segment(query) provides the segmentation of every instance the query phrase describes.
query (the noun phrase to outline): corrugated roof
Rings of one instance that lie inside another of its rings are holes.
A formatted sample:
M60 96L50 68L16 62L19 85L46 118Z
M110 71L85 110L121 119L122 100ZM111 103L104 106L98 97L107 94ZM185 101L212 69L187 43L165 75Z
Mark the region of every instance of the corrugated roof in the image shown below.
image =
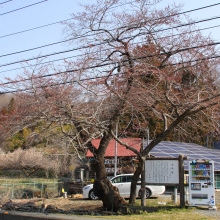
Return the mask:
M214 161L214 165L215 171L220 171L220 150L216 149L210 149L203 146L197 144L191 143L174 142L162 141L157 146L153 148L150 154L155 157L177 157L181 154L185 155L188 159L184 162L184 169L188 171L188 165L192 160L201 159L205 159Z

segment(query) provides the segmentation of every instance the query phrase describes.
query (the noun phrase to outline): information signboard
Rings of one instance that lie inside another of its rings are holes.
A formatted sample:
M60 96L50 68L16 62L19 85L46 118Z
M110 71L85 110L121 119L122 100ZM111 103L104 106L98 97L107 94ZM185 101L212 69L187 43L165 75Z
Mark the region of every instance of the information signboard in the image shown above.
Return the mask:
M177 160L169 160L163 159L161 160L146 160L145 163L145 180L147 184L150 183L172 184L179 184L179 161Z

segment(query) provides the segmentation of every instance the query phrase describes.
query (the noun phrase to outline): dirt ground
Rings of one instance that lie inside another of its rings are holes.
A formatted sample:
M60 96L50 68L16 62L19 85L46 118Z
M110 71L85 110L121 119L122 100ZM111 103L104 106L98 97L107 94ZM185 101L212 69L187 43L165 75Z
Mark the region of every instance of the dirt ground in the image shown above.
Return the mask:
M102 201L100 200L94 200L82 199L82 195L78 194L73 197L63 198L63 197L51 199L43 199L39 198L31 199L15 199L8 201L1 202L1 206L4 207L10 207L12 210L17 207L21 207L32 206L42 208L40 207L45 207L45 208L49 207L49 206L54 208L52 209L58 209L68 211L72 210L77 211L98 211L102 210ZM3 205L7 204L6 205L6 206Z
M21 206L28 207L33 206L37 207L41 207L45 206L45 208L51 206L53 206L55 210L62 210L66 212L59 212L62 213L68 214L68 212L72 214L71 212L73 211L75 212L79 211L79 213L90 212L96 212L101 213L104 211L102 207L102 201L98 200L88 200L80 198L65 198L59 197L61 198L51 199L39 199L41 198L35 199L19 199L1 202L2 207L4 203L5 204L8 204L10 209L2 209L5 210L11 210L27 212L31 212L31 210L24 209L20 210L16 210L16 207L23 207ZM199 209L194 209L196 210L192 210L192 212L206 217L203 219L220 219L220 211L214 211ZM150 209L149 214L153 212L150 206ZM55 214L58 211L54 211ZM184 213L184 215L186 214L188 213ZM151 219L155 219L157 218L153 218ZM178 215L177 213L175 216ZM169 219L171 218L166 218Z
M90 200L79 198L64 198L60 197L62 198L52 199L47 199L36 202L35 203L36 206L43 204L55 206L58 209L66 210L67 211L71 210L88 211L97 211L101 209L102 209L102 201L98 200Z

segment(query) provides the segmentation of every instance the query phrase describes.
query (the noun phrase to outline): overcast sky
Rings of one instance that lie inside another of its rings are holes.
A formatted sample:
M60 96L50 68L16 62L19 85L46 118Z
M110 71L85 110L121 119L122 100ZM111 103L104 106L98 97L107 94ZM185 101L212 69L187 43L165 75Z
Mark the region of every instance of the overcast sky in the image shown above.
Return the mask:
M1 57L3 55L36 47L60 41L64 39L64 35L62 35L62 30L63 26L59 24L56 24L41 28L29 31L24 30L31 29L64 20L69 19L72 12L76 13L82 9L78 4L79 0L50 0L46 1L40 0L0 0L0 48L0 80L3 80L4 76L14 77L22 71L20 69L14 70L11 69L21 68L20 64L10 64L11 63L21 60L31 58L36 56L60 51L69 49L71 48L64 44L59 44L52 46L31 51L8 56ZM174 3L184 3L183 11L189 10L214 4L219 2L215 0L163 0L161 6ZM190 12L191 17L199 20L213 17L220 16L220 5L219 5L196 12ZM217 27L204 32L205 35L211 33L213 37L216 41L220 41L219 32L219 27ZM216 25L220 25L220 19L216 19L208 22L204 22L198 25L200 27L208 27ZM71 52L54 57L51 57L47 60L51 60L73 55ZM97 0L81 0L82 3L93 3ZM23 33L15 34L15 33L24 31ZM1 66L6 64L11 65ZM32 6L28 5L36 4Z

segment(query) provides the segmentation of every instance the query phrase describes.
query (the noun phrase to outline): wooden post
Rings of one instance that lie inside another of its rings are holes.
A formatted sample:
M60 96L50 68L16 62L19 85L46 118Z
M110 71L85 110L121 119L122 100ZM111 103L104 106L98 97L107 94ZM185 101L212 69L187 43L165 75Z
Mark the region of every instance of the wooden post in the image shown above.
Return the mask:
M145 186L146 188L145 181L145 159L142 158L143 168L141 176L141 205L143 208L146 204L146 193Z
M184 188L184 167L183 160L185 159L183 155L179 155L179 179L180 195L180 207L184 207L185 205L185 197L184 193L185 195Z
M177 204L177 186L175 186L174 189L174 203Z

